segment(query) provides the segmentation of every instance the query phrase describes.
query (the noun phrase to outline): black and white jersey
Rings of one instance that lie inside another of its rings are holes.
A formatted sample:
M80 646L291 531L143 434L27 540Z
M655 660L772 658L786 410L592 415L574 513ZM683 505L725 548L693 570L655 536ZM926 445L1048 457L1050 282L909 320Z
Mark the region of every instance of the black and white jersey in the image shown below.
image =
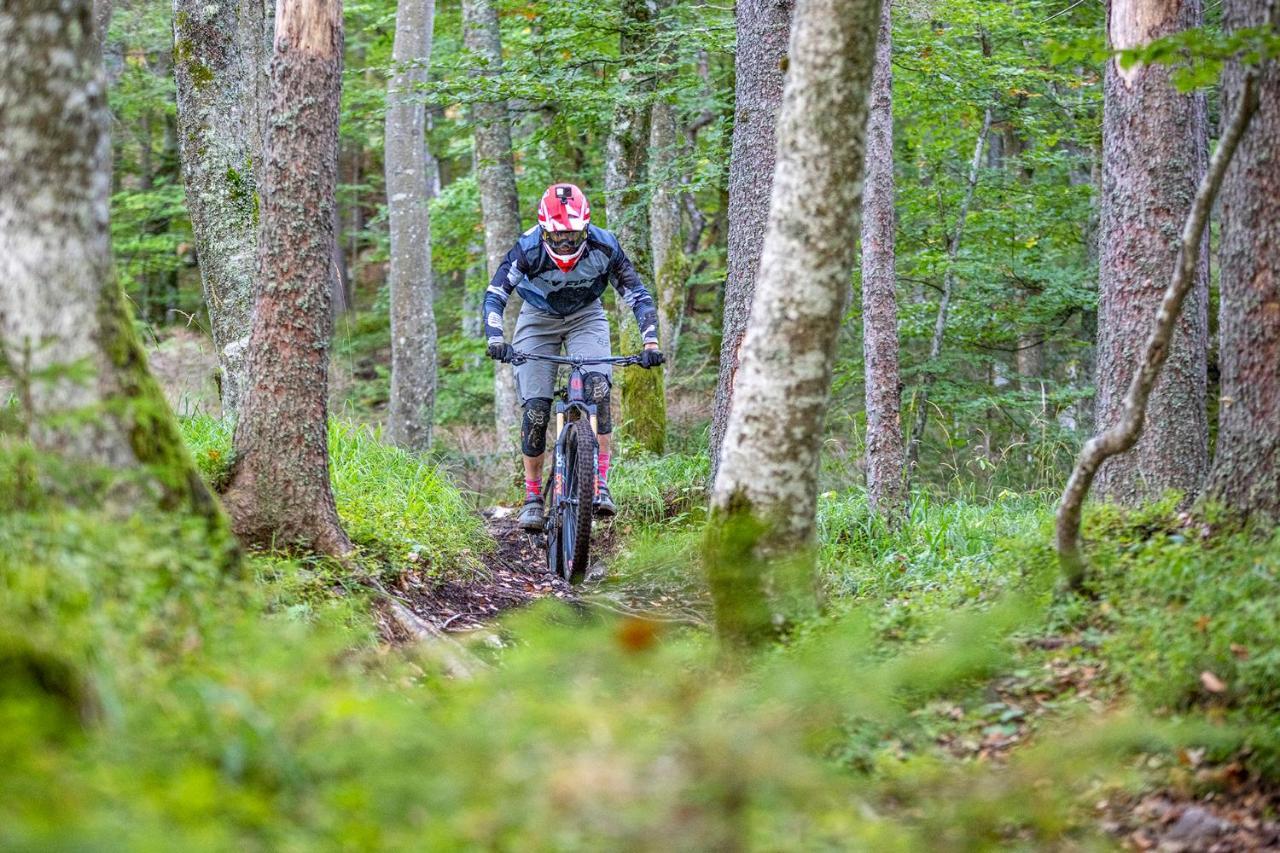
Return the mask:
M657 314L654 302L613 233L594 226L588 226L586 248L573 268L566 272L561 270L545 250L539 228L535 226L524 233L503 260L486 291L483 309L485 334L491 342L503 338L503 314L511 292L516 291L533 309L555 317L565 317L575 314L600 299L609 284L613 285L623 303L633 310L644 343L657 343Z

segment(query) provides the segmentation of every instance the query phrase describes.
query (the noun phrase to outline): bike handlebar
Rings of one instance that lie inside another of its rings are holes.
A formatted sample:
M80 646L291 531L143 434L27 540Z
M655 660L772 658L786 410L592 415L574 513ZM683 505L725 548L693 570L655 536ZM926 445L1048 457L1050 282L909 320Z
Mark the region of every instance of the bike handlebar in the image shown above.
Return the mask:
M578 367L589 364L609 364L617 366L632 366L641 364L640 355L599 357L547 355L514 351L508 362L513 365L518 365L530 360L570 365Z

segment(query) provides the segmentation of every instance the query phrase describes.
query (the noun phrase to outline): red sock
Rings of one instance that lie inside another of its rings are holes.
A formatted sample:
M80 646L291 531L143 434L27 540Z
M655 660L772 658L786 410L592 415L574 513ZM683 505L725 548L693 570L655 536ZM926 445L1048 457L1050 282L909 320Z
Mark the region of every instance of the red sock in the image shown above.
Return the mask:
M525 482L526 490L526 497L541 496L541 487L540 480L535 479L531 480L526 478Z
M598 480L601 485L607 484L607 477L610 466L610 455L606 453L598 453Z

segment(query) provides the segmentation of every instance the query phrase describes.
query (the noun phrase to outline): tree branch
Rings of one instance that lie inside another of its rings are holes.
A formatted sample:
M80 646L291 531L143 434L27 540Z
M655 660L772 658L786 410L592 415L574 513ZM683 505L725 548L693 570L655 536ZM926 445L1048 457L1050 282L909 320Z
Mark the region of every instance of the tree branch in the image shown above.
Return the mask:
M1143 428L1148 398L1167 356L1175 324L1186 296L1194 282L1205 228L1228 165L1258 106L1258 69L1252 66L1246 73L1240 99L1202 180L1185 223L1172 275L1157 311L1139 363L1128 388L1118 422L1085 443L1069 479L1056 514L1056 545L1060 562L1070 589L1079 589L1085 580L1086 568L1080 549L1079 536L1083 504L1097 471L1107 459L1130 449L1137 443Z

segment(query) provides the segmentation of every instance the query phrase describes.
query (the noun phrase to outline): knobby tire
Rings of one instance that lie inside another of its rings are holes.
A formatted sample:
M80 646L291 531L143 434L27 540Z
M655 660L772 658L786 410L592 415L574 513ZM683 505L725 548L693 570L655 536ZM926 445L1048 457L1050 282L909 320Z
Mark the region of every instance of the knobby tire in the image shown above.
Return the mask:
M561 559L568 571L566 579L585 574L589 565L591 528L594 512L596 439L589 421L585 418L569 423L565 446L565 498L576 499L576 504L566 501L558 530Z

